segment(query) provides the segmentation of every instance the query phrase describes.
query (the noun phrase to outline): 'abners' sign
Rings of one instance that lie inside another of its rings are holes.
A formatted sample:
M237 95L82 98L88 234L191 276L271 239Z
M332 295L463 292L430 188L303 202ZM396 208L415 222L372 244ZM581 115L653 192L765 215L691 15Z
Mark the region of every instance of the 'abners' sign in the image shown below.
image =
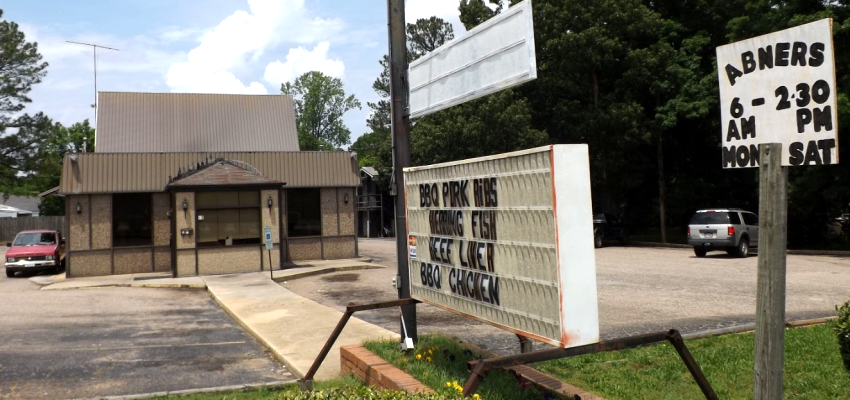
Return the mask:
M722 159L724 168L758 167L758 143L783 143L782 166L838 164L836 93L831 18L807 24L719 47L716 52L717 56L722 121Z
M424 302L468 316L564 348L598 342L599 333L588 156L587 145L555 145L506 154L422 167L406 168L404 172L408 223L411 296Z

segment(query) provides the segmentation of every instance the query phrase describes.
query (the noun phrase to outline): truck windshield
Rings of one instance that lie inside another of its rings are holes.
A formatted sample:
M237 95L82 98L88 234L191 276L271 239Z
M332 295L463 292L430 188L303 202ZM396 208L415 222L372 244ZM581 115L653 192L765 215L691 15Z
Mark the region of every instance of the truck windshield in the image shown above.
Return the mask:
M56 244L56 238L54 233L44 232L46 233L23 233L18 235L14 241L13 246L24 246L45 245Z
M729 224L729 218L727 212L704 212L694 214L690 221L690 225L720 224Z

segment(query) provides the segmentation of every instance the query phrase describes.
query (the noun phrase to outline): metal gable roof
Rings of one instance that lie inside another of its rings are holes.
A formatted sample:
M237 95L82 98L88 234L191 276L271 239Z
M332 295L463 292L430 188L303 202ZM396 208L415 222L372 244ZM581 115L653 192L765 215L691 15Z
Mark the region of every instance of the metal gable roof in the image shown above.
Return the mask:
M103 153L192 152L229 151L233 152L256 151L299 151L299 147L293 101L289 95L242 95L220 94L115 92L99 92L97 114L95 144L96 151Z
M64 194L143 192L160 192L165 190L170 179L175 179L182 172L215 159L224 159L246 163L261 171L263 176L273 181L286 182L286 187L354 187L360 185L359 170L356 159L348 152L197 152L175 153L83 153L67 156L64 161L59 193Z

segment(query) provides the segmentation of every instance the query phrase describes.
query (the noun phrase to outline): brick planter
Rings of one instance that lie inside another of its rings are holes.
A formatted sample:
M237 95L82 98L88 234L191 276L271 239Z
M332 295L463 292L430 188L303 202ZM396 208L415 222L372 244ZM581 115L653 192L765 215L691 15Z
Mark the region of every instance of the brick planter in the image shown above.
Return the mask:
M384 389L397 390L419 393L433 393L434 391L403 371L390 364L361 345L349 345L340 348L341 362L341 373L346 374L351 373L358 379L371 386Z

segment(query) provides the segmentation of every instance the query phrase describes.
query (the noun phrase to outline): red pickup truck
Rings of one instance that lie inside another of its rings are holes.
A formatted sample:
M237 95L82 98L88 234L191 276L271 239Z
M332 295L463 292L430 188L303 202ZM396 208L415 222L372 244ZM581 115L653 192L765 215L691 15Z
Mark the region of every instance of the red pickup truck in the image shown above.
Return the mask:
M16 272L49 270L57 273L61 271L64 265L65 257L65 241L62 237L60 232L53 230L33 230L19 232L13 242L6 243L7 249L5 267L7 277L12 277Z

